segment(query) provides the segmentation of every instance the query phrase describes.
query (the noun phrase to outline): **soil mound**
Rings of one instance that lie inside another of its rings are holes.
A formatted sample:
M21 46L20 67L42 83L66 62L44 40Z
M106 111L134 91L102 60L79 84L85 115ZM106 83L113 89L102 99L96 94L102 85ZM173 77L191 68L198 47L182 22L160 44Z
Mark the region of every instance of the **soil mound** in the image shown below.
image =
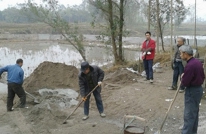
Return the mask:
M135 81L137 80L135 79L139 76L138 75L124 68L120 69L119 69L112 73L107 74L105 78L105 81L116 84L122 84L129 83Z
M77 90L78 86L78 70L76 67L67 65L66 64L49 62L46 61L46 62L41 63L34 71L30 76L25 79L23 86L25 90L32 93L40 89L46 88L50 89L63 88L69 88Z

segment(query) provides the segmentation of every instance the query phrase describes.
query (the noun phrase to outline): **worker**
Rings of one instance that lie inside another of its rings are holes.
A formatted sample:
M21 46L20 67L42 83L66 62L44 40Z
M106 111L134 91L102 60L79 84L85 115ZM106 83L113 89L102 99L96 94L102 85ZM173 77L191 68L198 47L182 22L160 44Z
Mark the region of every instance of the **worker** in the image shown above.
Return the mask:
M197 134L198 126L199 110L199 106L203 93L203 89L201 85L202 85L205 78L205 76L203 66L201 62L193 57L193 50L190 46L186 45L184 45L179 48L179 49L181 53L181 57L182 59L187 61L187 65L185 67L184 72L182 75L182 85L186 87L185 91L185 95L184 102L185 100L184 117L184 125L182 130L182 134Z
M153 60L155 56L155 50L156 44L155 46L155 41L151 39L151 34L148 30L145 34L146 38L147 39L143 42L141 50L143 54L142 53L142 58L144 63L144 67L146 74L146 78L144 79L145 81L150 80L150 83L153 83Z
M22 86L24 78L24 72L22 68L21 68L23 65L23 60L18 58L15 65L10 65L0 68L0 79L3 72L7 72L8 89L7 106L7 111L13 111L13 101L16 93L20 99L20 103L19 108L27 108L26 105L26 95L24 90Z
M95 89L93 93L96 103L97 107L101 117L106 117L105 113L104 115L103 101L102 103L101 92L101 85L104 78L104 71L102 70L97 66L90 66L88 62L82 62L81 64L81 68L79 76L79 81L80 93L84 102L84 118L83 116L82 120L87 120L89 117L89 111L90 95L86 98L86 97L88 94L90 92L98 85L97 89L96 90Z

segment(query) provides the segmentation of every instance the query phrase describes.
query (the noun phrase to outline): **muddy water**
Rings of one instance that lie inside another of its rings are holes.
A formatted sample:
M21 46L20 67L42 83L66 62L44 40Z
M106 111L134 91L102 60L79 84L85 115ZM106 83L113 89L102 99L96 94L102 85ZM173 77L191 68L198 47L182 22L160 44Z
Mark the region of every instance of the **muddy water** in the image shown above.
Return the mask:
M15 64L16 59L21 58L23 58L24 62L23 69L25 73L25 77L28 77L41 62L48 61L55 62L64 63L68 65L73 65L79 68L80 64L83 60L79 53L70 45L60 44L57 43L59 42L26 42L28 43L22 42L17 42L13 43L10 43L0 44L0 66L4 66L12 64ZM62 108L63 107L69 107L78 103L76 100L78 93L70 89L59 90L55 90L53 91L48 89L44 89L39 92L41 94L45 101L52 102L58 106ZM113 63L114 59L112 55L111 47L95 47L90 46L86 47L86 56L88 60L91 64L95 64L100 66L109 64ZM126 50L125 49L124 54L127 60L133 60L131 61L137 60L139 56L139 52L130 50ZM4 84L0 83L0 93L6 93L7 91L7 86ZM76 96L75 98L69 97L71 96ZM49 94L50 96L51 97L47 98L46 98ZM67 95L65 95L65 91ZM62 97L62 93L64 94Z
M4 65L14 64L17 58L23 58L24 62L24 66L22 68L24 69L25 73L25 77L28 77L34 70L38 65L44 61L48 61L64 63L68 65L73 65L77 67L79 67L80 63L83 61L82 58L78 52L70 45L61 45L56 42L49 42L39 43L41 42L33 43L35 42L27 43L18 42L16 43L11 43L1 44L0 51L0 66L6 66ZM100 47L96 46L98 47L86 47L86 56L88 60L91 64L95 64L100 66L105 65L111 63L113 63L114 59L112 54L111 47ZM127 60L132 61L137 60L139 56L139 52L137 51L128 50L124 50L124 55Z

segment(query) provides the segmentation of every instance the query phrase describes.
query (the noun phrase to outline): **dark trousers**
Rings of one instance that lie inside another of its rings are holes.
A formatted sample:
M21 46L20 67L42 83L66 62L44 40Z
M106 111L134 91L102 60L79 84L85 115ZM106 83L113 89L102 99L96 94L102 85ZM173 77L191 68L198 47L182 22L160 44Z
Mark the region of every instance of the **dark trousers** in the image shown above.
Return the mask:
M147 80L152 79L153 81L153 67L152 69L153 64L153 60L143 60L144 64L144 68L146 73L146 76Z
M16 93L17 95L20 99L20 106L18 107L22 108L25 107L26 101L26 95L24 90L22 86L22 85L14 83L8 83L8 90L7 105L7 110L9 111L11 110L13 106L13 101Z
M100 114L104 112L103 104L102 101L100 91L99 93L96 89L93 93L96 103L98 110ZM84 113L85 115L89 115L89 106L91 94L87 99L84 104Z
M201 100L201 98L203 94L203 90L201 86L196 86L198 87L190 87L185 89L185 101L184 118L184 126L182 132L182 134L196 134L197 132L198 126L199 110L199 104Z
M174 66L173 79L172 85L173 87L177 87L177 84L179 76L181 76L184 70L184 68L182 62L174 62ZM185 89L184 88L181 84L180 89L181 90Z

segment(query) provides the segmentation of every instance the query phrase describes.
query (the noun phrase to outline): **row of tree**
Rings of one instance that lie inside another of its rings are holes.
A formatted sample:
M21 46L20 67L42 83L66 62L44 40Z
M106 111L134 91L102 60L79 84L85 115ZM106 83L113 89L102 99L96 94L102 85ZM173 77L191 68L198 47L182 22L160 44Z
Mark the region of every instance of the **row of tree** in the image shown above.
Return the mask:
M0 11L0 21L10 23L34 23L38 21L38 20L34 14L29 10L28 11L25 7L25 4L19 4L15 7L10 7L2 11ZM64 5L60 5L59 8L59 13L61 17L65 20L69 22L86 22L90 23L92 21L92 17L88 11L82 7L82 5L75 6L71 6L65 7ZM28 17L29 16L31 17Z
M43 4L40 5L36 3L30 2L18 6L21 8L14 10L20 10L22 17L30 21L33 20L43 22L47 24L63 35L67 41L75 47L79 52L84 60L86 60L82 34L78 31L78 27L72 23L76 21L81 22L91 22L92 26L97 26L102 28L101 39L106 39L103 37L108 37L107 43L112 44L112 50L115 60L115 64L122 64L124 61L122 46L122 38L127 35L126 27L133 24L136 28L140 23L148 23L148 30L154 30L157 35L160 35L162 44L162 49L164 50L163 38L164 28L169 25L171 19L170 15L175 16L175 23L180 25L185 18L187 10L184 5L182 0L174 0L173 11L170 5L170 0L149 0L149 2L145 0L83 0L83 3L81 5L72 7L65 7L58 4L58 0L42 0ZM156 45L159 46L159 44Z

